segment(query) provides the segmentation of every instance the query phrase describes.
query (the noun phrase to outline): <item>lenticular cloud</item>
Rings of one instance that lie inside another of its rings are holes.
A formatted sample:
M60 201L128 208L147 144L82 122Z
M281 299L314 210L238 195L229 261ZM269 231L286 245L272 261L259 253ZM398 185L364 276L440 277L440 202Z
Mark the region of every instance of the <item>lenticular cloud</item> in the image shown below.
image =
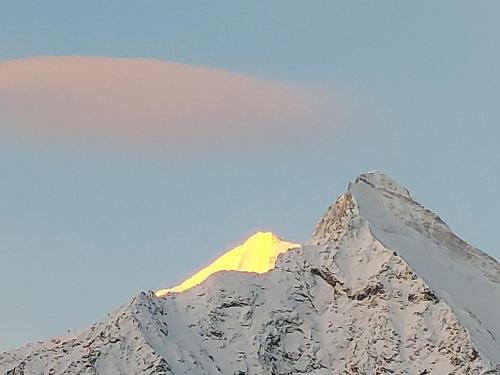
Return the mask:
M201 67L156 60L69 56L65 57L42 57L8 61L0 64L0 132L40 137L75 137L87 140L106 140L146 145L151 144L175 148L182 148L194 146L215 146L245 142L259 142L298 133L304 128L313 127L321 109L319 97L298 87L268 80Z

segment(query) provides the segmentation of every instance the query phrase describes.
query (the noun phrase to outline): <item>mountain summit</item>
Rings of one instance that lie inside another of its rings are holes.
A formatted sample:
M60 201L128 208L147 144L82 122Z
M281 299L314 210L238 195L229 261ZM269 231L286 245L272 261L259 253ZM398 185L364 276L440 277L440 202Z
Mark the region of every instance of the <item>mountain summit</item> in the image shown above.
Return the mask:
M0 355L0 373L9 375L60 374L291 374L468 374L500 374L500 266L495 259L467 244L452 232L442 219L415 201L408 190L382 173L372 172L358 177L327 211L316 226L310 239L301 246L279 240L273 234L258 234L241 246L232 250L179 286L163 291L142 293L100 322L80 333L28 346Z
M284 241L271 232L257 232L242 244L227 252L218 258L213 262L180 284L172 288L159 290L155 294L162 297L168 293L181 292L191 288L206 280L210 276L218 272L225 271L233 271L263 273L273 269L278 255L290 249L300 247L300 245Z

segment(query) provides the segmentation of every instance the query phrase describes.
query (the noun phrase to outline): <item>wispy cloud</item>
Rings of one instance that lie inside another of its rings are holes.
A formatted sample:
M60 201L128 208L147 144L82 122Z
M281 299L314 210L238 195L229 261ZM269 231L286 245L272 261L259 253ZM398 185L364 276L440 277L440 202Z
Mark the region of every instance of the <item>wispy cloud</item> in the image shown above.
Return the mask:
M156 145L178 149L196 146L221 146L242 142L257 142L275 139L311 130L321 121L327 106L323 96L301 87L244 75L202 67L155 60L68 56L64 57L42 57L14 60L0 63L0 132L45 137L76 137L87 140L106 140L145 145Z

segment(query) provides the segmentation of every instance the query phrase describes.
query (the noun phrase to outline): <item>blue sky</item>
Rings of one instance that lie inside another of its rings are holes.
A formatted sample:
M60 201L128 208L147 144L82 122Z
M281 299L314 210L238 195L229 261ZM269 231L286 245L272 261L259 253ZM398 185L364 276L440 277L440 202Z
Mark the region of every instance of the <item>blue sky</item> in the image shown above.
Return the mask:
M25 136L19 132L0 133L0 320L0 350L88 325L142 290L170 286L257 230L271 230L291 241L305 241L324 210L360 172L377 169L384 171L411 189L417 199L441 215L463 239L500 258L500 238L496 233L500 209L499 139L500 37L500 3L495 1L353 2L211 2L110 1L104 2L26 1L0 4L0 61L37 56L77 55L82 56L137 57L191 64L298 86L321 88L343 105L341 118L322 118L321 129L304 130L300 137L277 137L267 144L236 137L229 147L214 150L188 147L179 151L136 149L115 144L111 147L72 139ZM0 124L16 129L16 124L0 114Z

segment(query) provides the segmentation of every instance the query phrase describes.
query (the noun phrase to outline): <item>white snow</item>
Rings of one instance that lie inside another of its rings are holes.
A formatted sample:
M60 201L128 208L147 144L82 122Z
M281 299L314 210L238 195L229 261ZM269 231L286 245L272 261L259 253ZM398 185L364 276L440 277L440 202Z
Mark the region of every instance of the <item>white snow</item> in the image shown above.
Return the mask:
M387 190L391 191L393 184L389 182L389 189L384 185L378 185L374 188L365 183L363 177L355 183L350 185L349 189L357 203L361 216L369 222L373 235L388 248L396 251L431 288L440 297L451 307L461 323L469 332L479 351L492 361L500 361L500 298L500 283L491 275L491 268L495 266L494 261L488 256L469 246L465 248L456 246L455 236L435 215L419 206L412 199L401 199L397 196L387 194ZM425 235L424 223L434 230L444 231L439 236L449 237L450 241L434 241L431 236ZM381 178L372 178L368 181L379 180ZM483 269L483 262L489 268ZM419 219L411 218L417 214ZM497 273L500 268L496 262ZM404 222L412 219L411 223ZM420 231L413 228L418 227Z
M307 244L279 254L274 269L261 274L232 271L215 272L201 283L183 292L159 297L152 293L143 293L84 332L0 354L0 374L16 375L61 374L211 374L237 375L278 374L443 374L470 375L499 374L500 352L499 339L500 267L494 259L468 245L453 234L441 219L414 201L406 189L381 173L374 172L360 176L324 215Z

